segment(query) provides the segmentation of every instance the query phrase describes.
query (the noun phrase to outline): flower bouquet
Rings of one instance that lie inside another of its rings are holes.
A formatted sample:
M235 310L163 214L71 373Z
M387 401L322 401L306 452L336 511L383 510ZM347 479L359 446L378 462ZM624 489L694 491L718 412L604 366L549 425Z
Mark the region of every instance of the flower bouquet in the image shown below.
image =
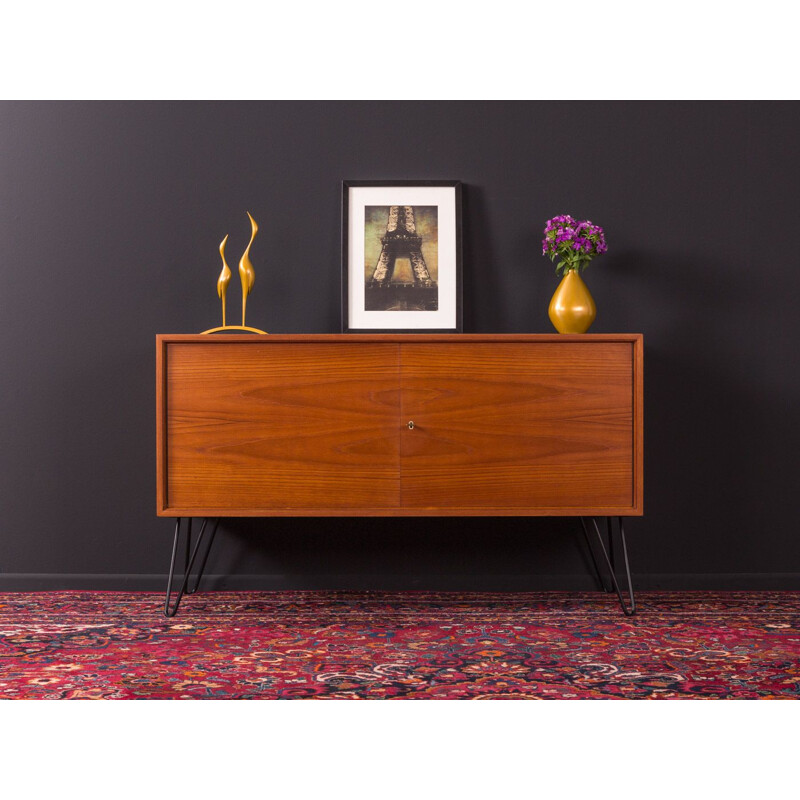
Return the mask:
M551 261L561 260L556 266L556 273L563 276L570 270L574 269L580 272L595 257L607 251L607 247L603 229L589 220L577 221L570 215L559 215L547 221L544 233L543 246L543 255L549 255Z

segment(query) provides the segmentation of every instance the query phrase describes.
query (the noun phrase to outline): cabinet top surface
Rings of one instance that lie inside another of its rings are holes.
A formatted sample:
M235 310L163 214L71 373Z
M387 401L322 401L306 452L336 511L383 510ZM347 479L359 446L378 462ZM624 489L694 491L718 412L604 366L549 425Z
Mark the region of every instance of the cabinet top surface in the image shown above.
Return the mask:
M535 334L513 333L491 334L486 333L476 334L385 333L379 334L339 334L157 334L156 342L239 343L299 342L395 342L399 343L432 342L466 343L471 342L632 342L643 340L642 334L637 333L583 334Z

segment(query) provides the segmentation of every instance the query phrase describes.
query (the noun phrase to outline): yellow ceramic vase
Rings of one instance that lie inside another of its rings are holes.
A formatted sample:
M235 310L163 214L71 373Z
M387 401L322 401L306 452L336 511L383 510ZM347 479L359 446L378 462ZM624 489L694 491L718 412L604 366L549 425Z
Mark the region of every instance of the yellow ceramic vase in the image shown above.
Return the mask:
M569 270L563 277L552 298L549 308L549 316L552 323L558 332L562 334L578 334L585 333L596 318L596 307L593 299L587 287L576 270Z

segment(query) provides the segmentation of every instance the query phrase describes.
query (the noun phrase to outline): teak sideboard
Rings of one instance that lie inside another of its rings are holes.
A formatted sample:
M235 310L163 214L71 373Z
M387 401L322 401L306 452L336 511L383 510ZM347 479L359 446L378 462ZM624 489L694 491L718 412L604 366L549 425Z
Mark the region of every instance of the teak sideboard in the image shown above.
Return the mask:
M492 334L326 334L322 335L161 335L157 337L157 514L170 517L299 516L541 516L619 517L642 514L643 343L641 334L588 335Z

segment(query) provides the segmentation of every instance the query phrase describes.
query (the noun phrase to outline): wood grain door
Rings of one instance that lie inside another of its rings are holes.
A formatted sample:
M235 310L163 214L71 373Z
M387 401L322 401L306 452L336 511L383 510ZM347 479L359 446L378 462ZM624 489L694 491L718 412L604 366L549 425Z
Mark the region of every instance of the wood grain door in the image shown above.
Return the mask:
M165 449L165 497L161 514L204 516L311 515L342 514L354 509L367 514L399 506L399 345L395 343L321 343L317 342L191 343L171 342L166 346Z
M633 344L629 342L523 342L401 344L402 433L401 438L401 490L403 507L419 512L503 515L532 514L627 513L635 506L633 464Z

